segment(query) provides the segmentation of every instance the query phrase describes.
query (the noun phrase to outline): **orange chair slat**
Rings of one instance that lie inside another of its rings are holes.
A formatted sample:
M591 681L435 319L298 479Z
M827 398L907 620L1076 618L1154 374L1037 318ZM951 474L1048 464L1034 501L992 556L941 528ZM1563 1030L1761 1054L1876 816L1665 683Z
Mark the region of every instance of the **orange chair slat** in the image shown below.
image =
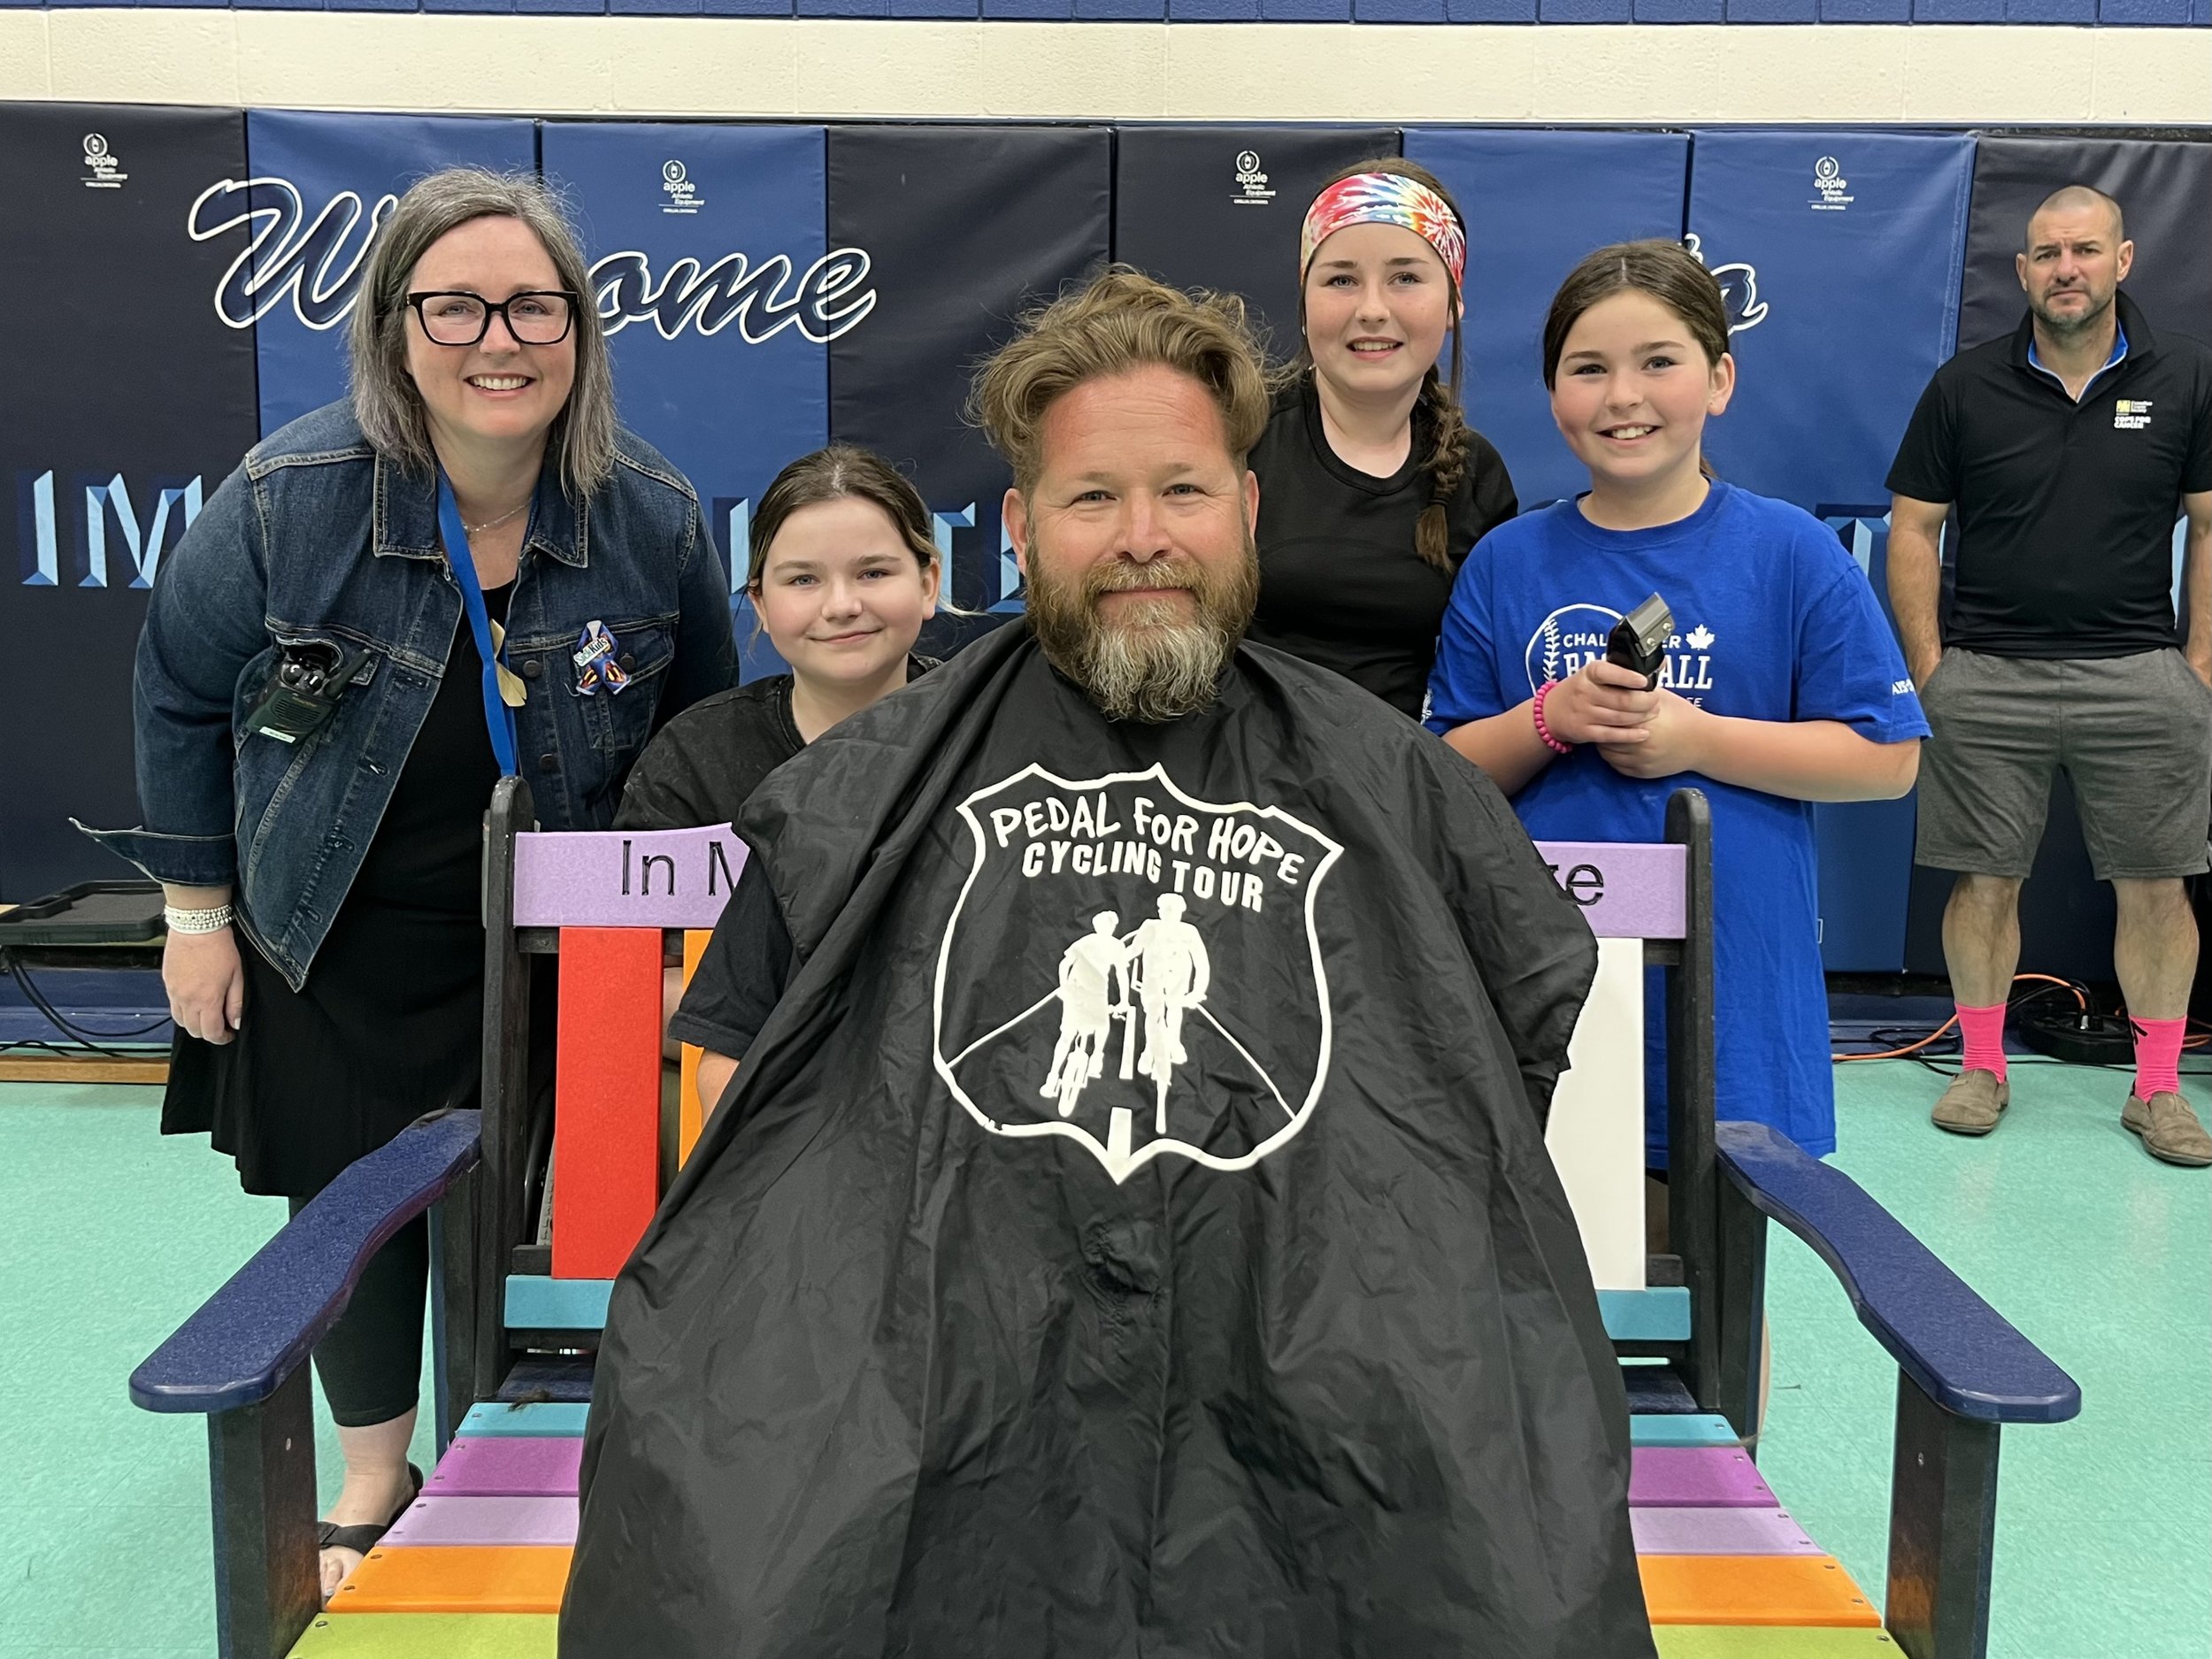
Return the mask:
M703 1127L703 1113L697 1090L697 1074L703 1049L689 1043L681 1045L681 1071L679 1110L678 1167L687 1159ZM684 935L683 983L687 989L712 936L710 930L687 930Z
M1879 1613L1833 1556L1640 1555L1638 1563L1653 1624L1818 1626L1879 1626Z
M613 1279L634 1247L657 1204L663 941L658 928L561 928L553 1200L552 1276L564 1279Z
M558 1613L573 1550L566 1547L515 1547L380 1548L371 1552L331 1601L331 1613Z

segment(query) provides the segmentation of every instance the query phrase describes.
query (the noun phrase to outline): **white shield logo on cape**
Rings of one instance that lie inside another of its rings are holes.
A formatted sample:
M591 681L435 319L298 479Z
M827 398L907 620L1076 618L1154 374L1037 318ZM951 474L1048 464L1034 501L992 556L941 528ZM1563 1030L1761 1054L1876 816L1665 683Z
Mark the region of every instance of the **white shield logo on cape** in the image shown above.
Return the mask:
M1064 1136L1088 1148L1118 1184L1155 1157L1177 1155L1225 1171L1248 1169L1297 1135L1310 1119L1328 1073L1333 1016L1315 919L1317 890L1343 849L1279 807L1203 802L1179 787L1162 767L1071 781L1033 765L971 795L956 808L973 839L974 858L941 948L933 998L934 1066L954 1097L986 1131L1007 1137Z

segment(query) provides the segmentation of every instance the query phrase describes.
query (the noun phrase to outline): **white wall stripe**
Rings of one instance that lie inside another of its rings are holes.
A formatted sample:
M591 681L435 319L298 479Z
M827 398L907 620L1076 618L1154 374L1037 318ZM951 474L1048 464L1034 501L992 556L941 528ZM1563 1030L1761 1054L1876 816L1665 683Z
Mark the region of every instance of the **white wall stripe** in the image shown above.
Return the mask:
M1990 26L1479 26L1108 24L500 15L144 9L0 10L0 98L541 114L1371 120L1390 122L2212 123L2212 30Z

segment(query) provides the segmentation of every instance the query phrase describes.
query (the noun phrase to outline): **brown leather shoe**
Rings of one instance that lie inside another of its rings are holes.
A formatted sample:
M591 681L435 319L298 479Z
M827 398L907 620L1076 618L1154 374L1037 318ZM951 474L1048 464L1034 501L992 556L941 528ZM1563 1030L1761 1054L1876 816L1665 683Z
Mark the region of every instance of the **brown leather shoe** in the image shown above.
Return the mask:
M1936 1126L1955 1133L1977 1136L1988 1134L1997 1125L2009 1101L2009 1083L1998 1079L1993 1071L1977 1068L1962 1071L1947 1088L1932 1111L1932 1120Z
M2122 1114L2123 1125L2140 1139L2146 1150L2154 1157L2172 1164L2193 1167L2212 1165L2212 1139L2180 1093L2160 1090L2147 1102L2131 1093Z

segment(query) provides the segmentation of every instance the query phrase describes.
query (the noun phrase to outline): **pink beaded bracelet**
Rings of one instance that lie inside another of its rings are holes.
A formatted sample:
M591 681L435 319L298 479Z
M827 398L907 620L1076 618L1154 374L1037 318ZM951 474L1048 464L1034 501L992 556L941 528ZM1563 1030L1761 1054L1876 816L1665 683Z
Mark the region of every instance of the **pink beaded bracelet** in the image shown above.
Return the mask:
M1563 756L1572 752L1572 746L1558 740L1551 732L1546 721L1544 711L1547 698L1559 682L1549 680L1535 690L1532 704L1532 718L1537 735L1555 753Z

